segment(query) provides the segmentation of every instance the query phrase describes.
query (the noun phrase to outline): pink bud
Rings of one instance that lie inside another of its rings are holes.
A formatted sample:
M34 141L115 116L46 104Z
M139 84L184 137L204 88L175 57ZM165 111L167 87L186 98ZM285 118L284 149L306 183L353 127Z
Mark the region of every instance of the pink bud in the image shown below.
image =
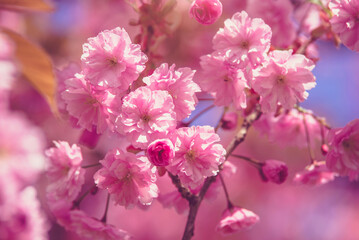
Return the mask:
M328 145L327 144L323 144L321 147L321 151L324 156L328 153L329 149Z
M199 23L206 25L212 24L221 16L222 12L222 3L218 0L195 0L192 4L190 9L190 13L191 17L195 18Z
M287 165L283 162L275 160L266 160L260 170L260 173L262 178L264 182L270 181L279 184L283 183L286 179L288 175L288 169Z
M79 144L81 144L91 149L95 148L101 135L100 135L96 133L96 129L97 128L93 127L92 131L88 131L87 129L84 130L81 135L79 140Z
M225 235L228 234L234 233L251 227L259 221L259 217L256 214L249 210L242 208L238 207L234 207L224 211L222 218L220 222L217 226L216 230L220 232Z
M147 150L147 154L151 163L155 165L156 166L165 166L169 165L170 160L172 160L174 156L174 147L171 141L167 139L160 139L153 142L149 145Z
M224 115L222 121L222 128L227 130L231 130L235 128L236 128L237 124L238 116L237 114L233 112L229 112Z

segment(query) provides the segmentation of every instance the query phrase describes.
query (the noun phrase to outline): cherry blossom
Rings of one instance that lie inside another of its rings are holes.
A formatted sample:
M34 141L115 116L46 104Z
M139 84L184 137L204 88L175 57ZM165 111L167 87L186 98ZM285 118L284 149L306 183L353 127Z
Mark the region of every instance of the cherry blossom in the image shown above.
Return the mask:
M112 150L106 154L105 158L100 161L102 168L95 173L94 178L97 186L102 189L107 189L109 193L113 196L115 203L126 207L127 208L138 204L147 205L151 205L153 198L158 197L158 188L155 182L156 180L155 169L145 156L136 156L135 154L118 150Z
M286 51L281 51L277 50L271 52L269 55L270 59L267 64L254 73L254 81L252 85L253 89L262 97L260 101L263 112L276 112L278 102L286 109L290 109L298 102L302 102L310 95L305 91L312 89L316 85L314 76L311 71L314 67L314 63L303 55L299 54L292 54L292 50Z
M84 72L87 78L93 85L106 88L107 87L118 88L122 90L126 90L132 82L136 80L139 75L145 68L145 63L147 62L147 58L144 53L142 53L138 44L132 44L131 40L126 31L122 28L118 27L112 30L106 30L99 33L97 37L89 38L87 43L83 44L83 54L81 58L83 65Z
M266 57L267 51L269 50L272 33L270 27L264 23L263 19L257 18L251 19L245 11L234 13L231 19L224 20L224 28L220 28L213 39L213 48L216 50L232 51L236 55L236 59L245 65L249 63L253 67L258 66Z

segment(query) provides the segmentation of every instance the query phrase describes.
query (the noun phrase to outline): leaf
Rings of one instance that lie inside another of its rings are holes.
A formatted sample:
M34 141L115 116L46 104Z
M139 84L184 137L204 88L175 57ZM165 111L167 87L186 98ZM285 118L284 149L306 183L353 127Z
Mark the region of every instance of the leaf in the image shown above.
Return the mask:
M24 10L43 11L52 11L54 10L53 7L48 4L42 0L0 0L0 9L13 10Z
M1 27L0 30L5 34L11 39L12 39L16 46L15 53L17 59L21 67L21 71L24 76L42 96L46 99L52 110L54 114L58 113L55 100L56 84L53 68L52 62L48 54L44 50L30 42L26 39L17 33L11 30Z

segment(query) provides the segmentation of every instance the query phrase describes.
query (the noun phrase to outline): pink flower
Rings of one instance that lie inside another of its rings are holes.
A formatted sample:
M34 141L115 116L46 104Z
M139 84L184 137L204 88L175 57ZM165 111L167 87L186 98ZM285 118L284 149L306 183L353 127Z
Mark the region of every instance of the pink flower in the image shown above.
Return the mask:
M109 107L116 97L108 91L99 91L95 89L90 85L86 83L84 74L75 74L75 78L71 78L66 81L66 91L62 92L62 97L66 104L67 104L66 108L70 115L77 119L77 124L91 132L94 126L96 126L96 133L102 133L108 128L109 120Z
M346 46L350 49L355 51L359 51L359 39L358 35L359 29L358 19L359 11L359 2L356 0L333 0L329 3L329 7L334 15L330 20L331 26L334 33L338 34L340 39L343 43Z
M21 114L16 114L5 111L0 111L0 176L7 174L12 175L14 181L21 187L33 183L44 169L45 159L43 156L45 141L43 134L40 129L34 126Z
M158 201L162 204L164 208L169 208L174 207L177 213L180 214L184 213L184 212L188 211L189 207L188 206L188 201L182 197L178 190L177 190L164 194L160 194L158 198Z
M297 183L305 184L309 185L313 185L317 186L328 183L328 182L333 181L338 174L331 171L326 167L326 163L323 161L319 161L321 162L314 162L313 164L309 165L302 171L296 174L293 181Z
M55 201L65 199L70 202L76 199L78 195L85 180L85 170L80 166L83 160L80 148L75 144L71 146L66 142L60 141L58 142L54 142L56 148L51 148L46 151L46 154L49 160L49 166L47 172L49 180L49 185L47 189L48 200L50 204Z
M260 18L271 28L272 32L272 36L271 41L274 46L282 48L286 48L291 45L296 37L296 31L293 20L293 8L292 4L290 0L268 0L264 1L258 0L250 0L247 5L246 10L251 17L256 17Z
M303 102L308 97L308 93L305 91L311 89L316 85L314 76L311 71L314 67L314 63L301 54L292 54L292 50L286 51L279 51L277 50L269 53L270 59L266 65L254 73L254 82L252 85L253 89L262 97L260 101L263 112L275 112L277 108L277 104L279 103L286 109L291 109L298 101Z
M222 14L222 3L218 0L195 0L192 4L190 8L190 16L194 18L200 23L206 25L213 24Z
M233 207L233 208L225 210L222 216L222 218L218 225L217 224L216 230L220 232L225 235L227 234L231 234L239 231L247 229L251 227L259 221L259 217L256 214L249 210L243 208L237 207Z
M313 118L310 114L304 114L299 112L295 109L293 109L288 112L286 112L276 117L272 113L268 114L263 114L259 120L254 123L254 127L258 129L262 133L268 136L269 140L281 146L286 146L307 147L306 133L304 125L303 116L304 115L313 147L315 147L315 143L321 140L321 127L317 120Z
M176 131L175 155L174 159L167 168L171 173L178 176L184 185L194 189L203 183L204 179L207 177L216 175L218 172L218 166L224 162L226 152L222 145L218 143L220 140L219 136L215 133L213 128L209 126L194 126L187 128L181 128Z
M330 148L329 152L326 156L326 161L328 169L332 171L336 172L343 176L348 176L351 180L359 178L359 119L355 119L347 124L344 128L333 129L329 132L328 137L328 144Z
M283 162L276 160L266 160L263 164L260 171L263 181L267 182L268 181L273 182L277 184L279 184L283 183L286 179L288 175L288 169L287 165Z
M233 55L231 52L214 52L213 54L209 55L202 56L200 64L203 70L202 74L197 78L197 81L202 89L202 90L210 93L214 95L215 99L215 104L219 106L227 106L232 103L234 104L237 109L241 109L246 107L246 99L245 88L248 88L247 80L246 78L247 76L245 72L241 70L236 62L234 62Z
M174 147L172 143L169 139L158 139L153 142L148 146L147 150L147 154L150 161L150 162L156 166L167 166L174 157Z
M176 128L176 115L174 111L174 107L171 96L165 91L157 90L153 91L146 87L141 87L130 93L123 99L122 111L121 115L117 118L115 123L118 132L127 136L133 146L143 148L141 149L146 149L149 143L156 139L165 137Z
M152 75L147 77L143 78L143 82L147 84L151 90L164 90L168 92L172 97L174 106L174 110L176 114L176 118L178 121L182 120L190 115L190 113L194 110L197 103L197 98L195 94L196 92L200 92L199 86L192 80L194 75L195 71L188 68L180 68L176 70L174 64L169 68L167 63L164 63L160 65L160 67L156 68Z
M82 239L90 240L94 239L103 240L127 240L131 239L130 235L126 232L120 229L119 229L112 225L106 224L96 219L89 216L81 210L72 210L74 211L69 211L67 215L62 217L58 219L59 224L65 227L69 231L75 232Z
M139 203L143 205L151 205L153 198L158 197L158 189L155 183L156 180L155 169L145 156L136 156L135 154L118 150L113 150L106 154L105 158L99 162L104 166L94 174L95 184L100 188L107 189L110 194L112 194L115 203L127 207L125 208L131 207Z
M48 225L43 213L41 211L39 202L36 198L36 190L32 187L27 187L19 193L15 198L10 200L4 205L0 205L0 239L7 239L11 240L15 239L28 240L43 240L47 239L47 232L49 229L49 225Z
M253 67L255 67L263 61L266 57L267 51L269 50L272 33L270 27L264 23L262 19L257 18L253 19L249 18L247 12L244 11L235 13L231 19L227 19L224 23L225 27L219 29L213 39L213 46L215 50L231 50L236 56L237 61L241 61L245 65L249 64Z
M112 30L106 30L99 33L97 37L89 38L87 43L83 44L83 54L81 58L85 75L88 80L94 85L107 88L107 87L118 88L122 90L126 90L132 82L136 80L141 72L145 69L145 65L147 58L144 53L142 53L138 44L132 44L127 32L123 29L118 27Z
M225 113L221 121L222 121L222 123L221 128L227 130L232 130L236 128L237 127L238 119L238 114L234 112L228 112L226 113Z
M61 70L57 69L56 70L57 87L56 96L56 102L58 107L61 112L66 112L66 104L61 95L66 90L66 86L65 81L69 79L74 77L75 74L81 72L81 69L79 65L75 63L70 63L62 69Z

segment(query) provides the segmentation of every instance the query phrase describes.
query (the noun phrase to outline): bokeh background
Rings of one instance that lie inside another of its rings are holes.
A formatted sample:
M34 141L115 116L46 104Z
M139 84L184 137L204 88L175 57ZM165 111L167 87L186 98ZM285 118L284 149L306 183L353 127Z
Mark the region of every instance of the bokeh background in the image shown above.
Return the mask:
M276 159L286 162L289 168L289 179L282 185L262 182L256 170L246 162L236 159L229 159L237 168L236 174L229 178L225 178L232 201L236 204L251 210L260 216L261 221L250 230L223 237L214 230L226 206L223 190L219 189L216 199L204 201L200 208L196 223L194 239L215 240L219 239L268 240L359 240L359 184L344 178L338 178L333 182L317 187L294 184L292 180L295 174L309 164L309 156L305 148L289 147L269 142L267 138L259 133L255 129L251 129L247 141L238 148L236 152L259 160ZM137 14L124 0L54 0L55 11L51 13L17 13L4 11L0 11L0 25L8 27L23 34L42 47L50 54L57 69L61 69L71 62L80 62L82 51L82 44L90 37L95 36L101 31L119 26L125 28L133 40L141 29L137 26L132 26L128 23L139 18ZM337 47L329 40L322 39L317 42L319 57L314 73L317 79L317 86L309 92L309 97L302 106L325 118L332 127L341 127L359 116L359 54L351 51L343 46ZM162 42L158 50L162 57L161 62L175 63L179 67L190 67L199 70L199 57L212 52L211 39L225 19L246 8L250 0L223 0L223 15L216 23L210 26L201 25L189 17L188 11L191 1L177 0L176 10L169 15L169 21L177 23L176 30ZM126 210L119 206L110 205L109 222L131 233L135 239L146 240L165 240L180 239L186 222L186 213L178 214L174 208L165 208L156 200L148 210L136 209ZM53 117L45 101L24 81L19 78L14 87L11 97L12 110L24 112L31 121L43 129L50 147L52 140L65 140L76 144L81 133L66 122ZM44 196L47 178L43 176L37 184L43 208L47 213L52 226L49 235L51 240L70 239L78 239L74 235L66 232L58 225L48 211ZM104 212L106 193L99 191L96 195L86 198L80 207L94 217L100 217ZM94 150L83 148L86 161L90 162L100 159L109 148L122 144L124 140L112 141L101 139L98 147ZM222 108L214 108L197 120L195 124L208 124L214 126L217 122L222 111ZM164 193L175 190L166 176L159 179L160 190ZM230 131L219 130L223 145L228 144L234 133ZM211 102L200 102L194 114L209 105ZM93 170L87 170L87 184L91 185ZM321 159L319 146L315 151L316 156Z

